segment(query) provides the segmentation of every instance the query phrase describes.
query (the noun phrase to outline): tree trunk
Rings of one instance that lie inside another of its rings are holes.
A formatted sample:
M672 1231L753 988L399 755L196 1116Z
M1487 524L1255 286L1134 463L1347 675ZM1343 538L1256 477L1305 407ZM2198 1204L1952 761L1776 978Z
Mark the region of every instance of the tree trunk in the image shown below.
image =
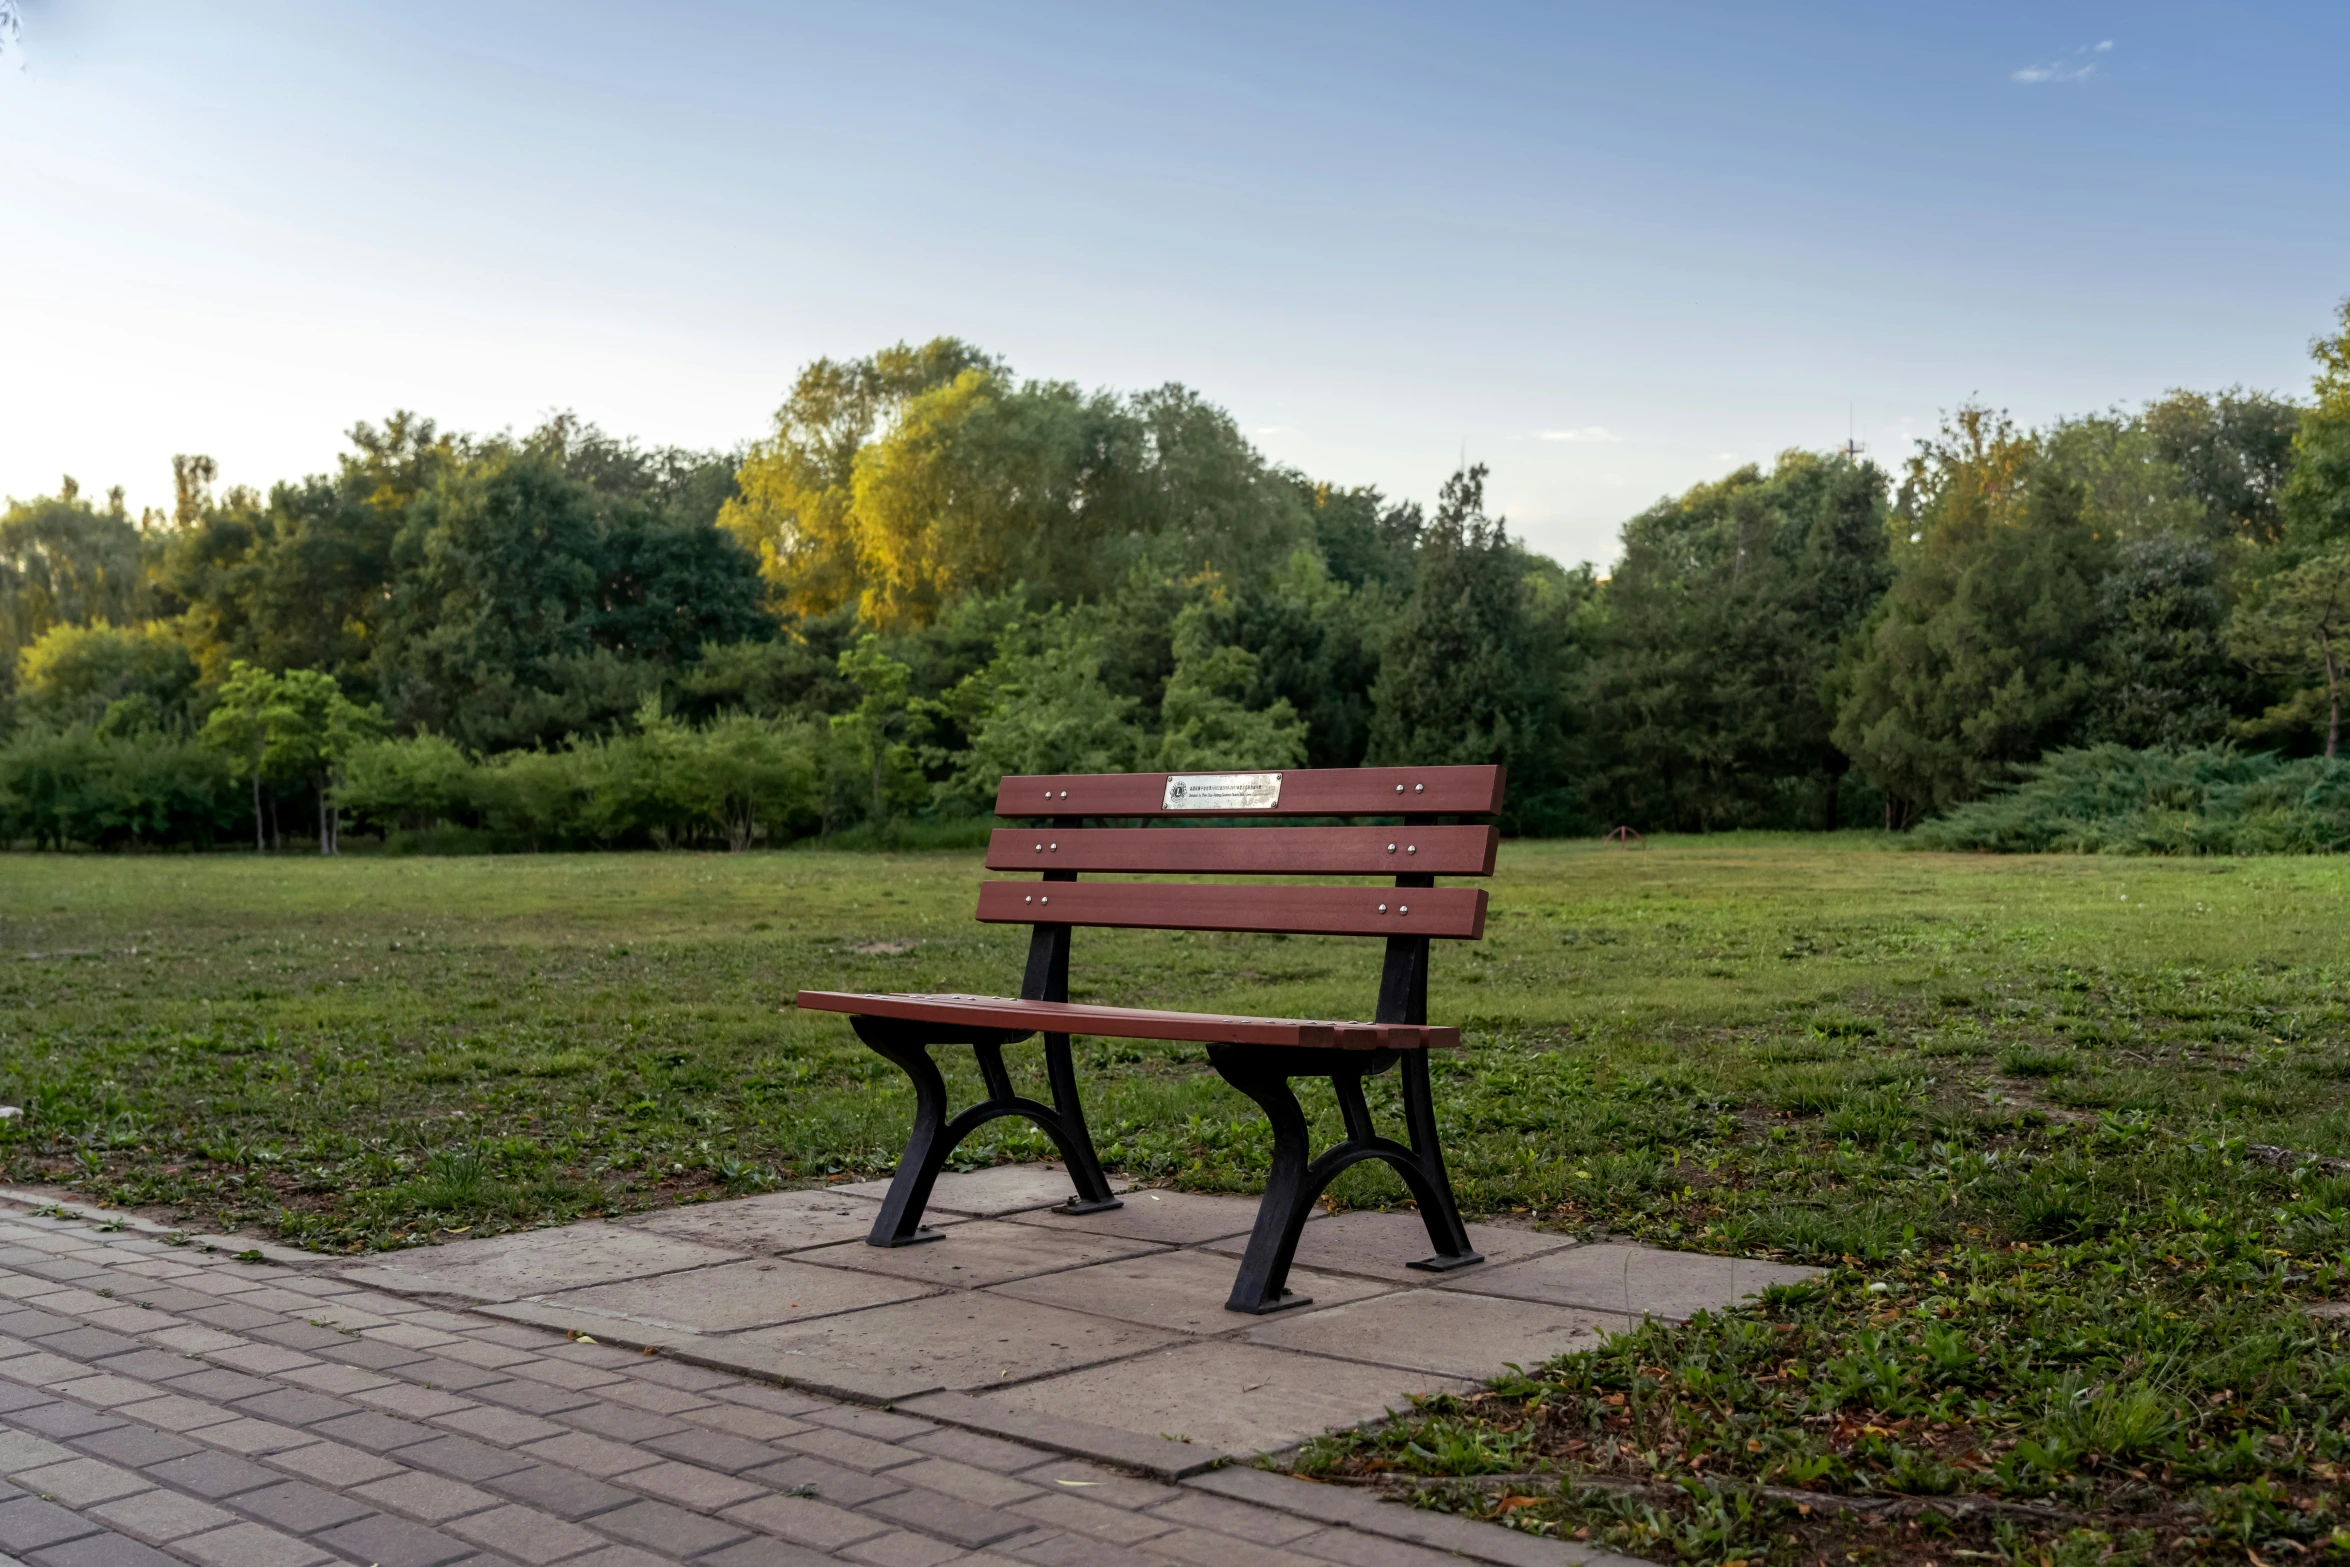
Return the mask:
M319 851L323 858L333 855L332 839L329 820L328 789L323 775L318 784L318 817Z
M2329 638L2321 630L2320 639L2328 685L2329 717L2324 758L2329 762L2336 760L2337 754L2340 714L2339 672L2335 656L2332 651Z
M273 789L268 796L269 843L272 851L282 851L283 840L276 794Z
M267 847L261 795L261 786L258 767L256 767L252 781L252 795L256 837L256 848L257 854L266 852Z
M883 822L883 797L882 784L883 754L880 746L877 742L874 748L872 772L873 806L873 819L878 833Z

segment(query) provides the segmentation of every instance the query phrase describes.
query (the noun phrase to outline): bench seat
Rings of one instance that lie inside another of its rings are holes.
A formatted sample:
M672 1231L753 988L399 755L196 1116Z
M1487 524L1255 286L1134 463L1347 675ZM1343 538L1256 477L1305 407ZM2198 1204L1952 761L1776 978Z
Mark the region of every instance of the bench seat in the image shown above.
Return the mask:
M876 994L800 991L795 1001L799 1008L966 1028L1001 1030L1018 1037L1037 1032L1102 1037L1350 1050L1458 1048L1461 1034L1457 1027L1389 1023L1285 1019L1182 1012L958 994Z

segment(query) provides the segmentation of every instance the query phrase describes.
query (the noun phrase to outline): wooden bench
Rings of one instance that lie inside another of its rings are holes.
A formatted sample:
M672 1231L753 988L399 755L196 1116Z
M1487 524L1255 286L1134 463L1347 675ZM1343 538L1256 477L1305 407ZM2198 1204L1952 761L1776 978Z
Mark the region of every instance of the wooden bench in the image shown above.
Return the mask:
M991 871L1039 871L1037 882L983 881L976 918L1034 927L1019 997L799 992L799 1008L849 1013L857 1035L911 1078L917 1099L914 1127L868 1243L893 1247L939 1238L919 1221L948 1153L980 1124L1021 1115L1048 1133L1061 1152L1076 1193L1061 1211L1080 1214L1121 1206L1102 1173L1080 1106L1069 1042L1072 1035L1204 1042L1217 1073L1266 1111L1274 1140L1270 1177L1227 1309L1258 1314L1307 1303L1284 1286L1312 1201L1341 1170L1368 1158L1394 1166L1415 1198L1436 1254L1412 1267L1441 1271L1478 1263L1453 1199L1438 1140L1426 1051L1459 1046L1459 1029L1426 1023L1430 941L1482 938L1487 896L1483 889L1435 887L1436 876L1490 876L1499 836L1490 824L1444 824L1443 817L1489 817L1502 806L1504 770L1490 765L1215 774L1148 774L1005 777L995 814L1035 822L994 831L985 864ZM1382 937L1387 946L1372 1022L1253 1017L1073 1004L1067 1000L1072 931L1082 926ZM1391 886L1077 880L1092 874L1392 875ZM1289 1080L1328 1078L1348 1135L1311 1158L1306 1120ZM988 1097L950 1117L944 1083L929 1047L965 1043L974 1049ZM1051 1106L1015 1092L1002 1056L1003 1046L1042 1032ZM1363 1080L1398 1066L1408 1144L1377 1135L1364 1095ZM1384 817L1396 825L1189 826L1204 817Z

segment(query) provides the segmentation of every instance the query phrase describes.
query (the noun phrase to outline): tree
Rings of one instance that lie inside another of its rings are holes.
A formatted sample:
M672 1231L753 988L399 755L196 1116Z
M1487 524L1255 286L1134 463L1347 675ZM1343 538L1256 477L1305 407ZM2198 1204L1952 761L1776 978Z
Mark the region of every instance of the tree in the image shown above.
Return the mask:
M2293 442L2293 463L2281 493L2279 509L2285 521L2285 555L2293 559L2350 541L2350 297L2339 305L2337 333L2314 340L2310 350L2319 368L2313 384L2314 404L2303 412Z
M363 743L380 737L384 727L378 710L348 701L331 675L311 670L293 670L281 676L239 660L222 686L203 733L204 742L226 755L236 776L250 781L258 853L269 846L263 810L263 783L303 783L315 790L321 855L339 852L335 796L344 761Z
M840 654L839 670L859 690L858 704L848 712L830 717L832 731L851 745L868 766L871 785L871 819L879 828L888 822L885 776L909 761L906 738L920 715L910 694L911 670L882 650L880 636L868 632L852 650Z
M1865 623L1890 578L1883 476L1875 466L1789 451L1768 476L1751 466L1653 507L1627 522L1587 680L1597 761L1603 767L1616 820L1642 825L1708 827L1773 822L1788 783L1801 782L1831 827L1846 759L1833 742L1835 671L1847 644Z
M2202 531L2212 540L2239 538L2262 545L2275 543L2283 526L2278 502L2293 460L2293 440L2301 411L2288 401L2239 387L2211 395L2176 390L2146 408L2141 418L2160 455L2181 473L2187 490L2203 507Z
M22 502L10 500L0 515L0 686L13 674L18 653L57 625L87 625L102 621L118 626L136 626L148 617L150 599L138 529L125 513L120 490L111 491L103 511L82 497L78 484L68 475L57 494Z
M1279 770L1294 767L1305 761L1307 728L1285 696L1257 708L1247 702L1257 684L1260 657L1244 647L1216 642L1208 602L1193 605L1177 618L1174 641L1175 669L1165 688L1158 765L1172 770L1221 769Z
M57 729L84 722L114 730L184 726L197 682L197 667L183 645L164 626L124 629L102 620L87 625L57 624L19 654L17 664L19 701L25 718Z
M1458 471L1444 483L1434 517L1421 538L1412 594L1393 627L1374 687L1368 760L1376 764L1506 763L1513 771L1513 793L1532 793L1555 781L1557 754L1555 663L1559 650L1540 636L1529 579L1531 562L1507 535L1505 521L1487 517L1483 506L1487 468L1481 464Z
M2046 461L2038 443L1986 409L1969 406L1913 459L1896 506L1895 577L1863 642L1839 710L1833 737L1885 794L1888 825L1977 796L2008 769L2070 739L2093 695L2098 589L2115 546L2085 521L2085 491Z
M2321 699L2325 710L2324 756L2329 762L2337 758L2344 656L2350 652L2350 550L2334 550L2311 557L2261 584L2257 597L2239 608L2229 627L2229 646L2256 669L2297 676L2319 673L2323 686L2306 688L2267 714L2266 727L2279 728L2308 720Z

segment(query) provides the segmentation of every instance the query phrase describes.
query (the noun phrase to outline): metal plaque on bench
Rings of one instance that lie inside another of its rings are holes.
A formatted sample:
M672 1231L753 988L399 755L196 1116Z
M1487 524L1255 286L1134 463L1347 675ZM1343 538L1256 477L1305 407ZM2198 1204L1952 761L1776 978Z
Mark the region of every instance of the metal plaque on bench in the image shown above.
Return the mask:
M1273 809L1279 802L1282 773L1169 774L1162 803L1165 810L1238 811Z

